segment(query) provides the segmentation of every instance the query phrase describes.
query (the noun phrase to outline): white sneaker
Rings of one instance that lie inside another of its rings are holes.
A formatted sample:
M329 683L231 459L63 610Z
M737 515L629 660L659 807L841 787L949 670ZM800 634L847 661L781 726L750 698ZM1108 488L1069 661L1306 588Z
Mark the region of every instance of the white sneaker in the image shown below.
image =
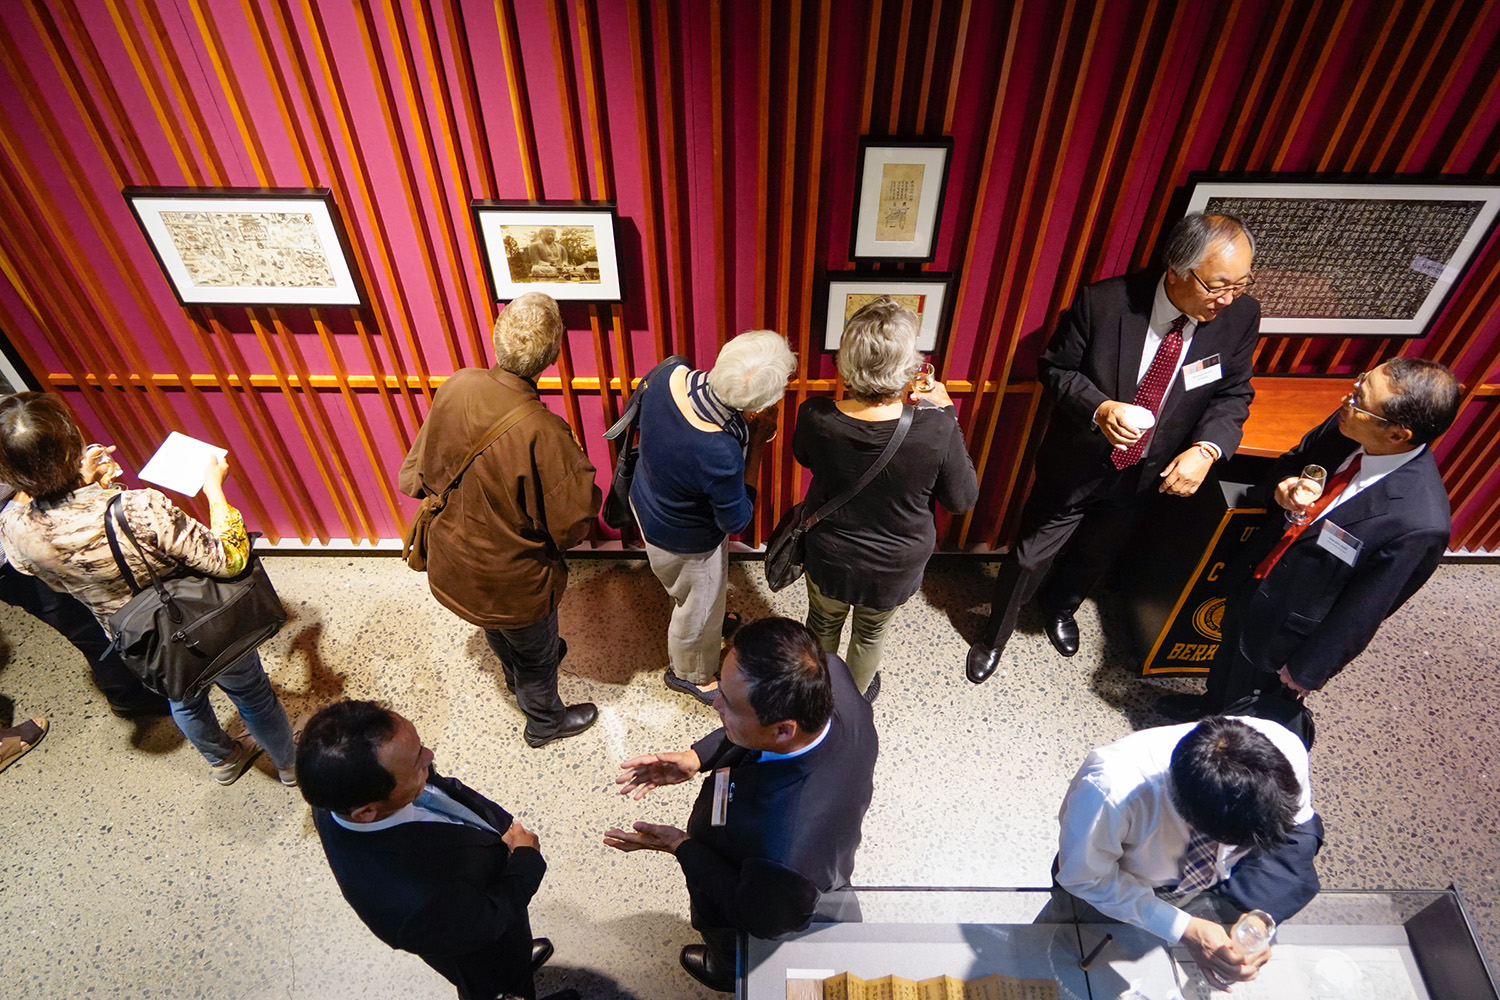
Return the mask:
M278 775L280 780L283 785L290 788L294 788L298 786L297 773L295 763L292 767L285 769L278 769Z
M263 750L252 737L248 735L236 741L237 745L237 753L223 764L213 766L214 777L217 783L225 786L230 785L239 779Z

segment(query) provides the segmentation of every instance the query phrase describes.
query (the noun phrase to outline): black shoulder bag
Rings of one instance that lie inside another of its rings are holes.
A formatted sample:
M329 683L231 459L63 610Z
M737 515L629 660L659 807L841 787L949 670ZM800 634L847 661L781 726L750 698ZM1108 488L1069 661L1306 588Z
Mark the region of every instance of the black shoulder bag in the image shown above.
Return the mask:
M905 437L912 423L915 407L908 405L903 408L899 422L883 451L855 484L808 515L808 501L806 497L786 512L767 541L764 567L768 585L774 593L794 582L803 575L805 558L805 535L818 523L859 494L891 460Z
M640 401L649 384L662 373L678 366L691 363L685 357L673 355L660 362L640 381L625 410L620 417L603 435L606 440L623 439L620 444L610 488L603 504L601 515L605 524L616 529L623 529L636 523L628 501L639 449L637 433L640 417Z
M287 622L287 615L253 550L249 553L245 569L233 579L220 579L197 573L163 580L156 574L123 514L121 494L110 499L105 516L106 537L119 570L135 596L109 618L113 641L127 667L151 690L179 703L205 691L217 677L272 636ZM148 569L152 588L142 589L122 555L115 529L116 521Z

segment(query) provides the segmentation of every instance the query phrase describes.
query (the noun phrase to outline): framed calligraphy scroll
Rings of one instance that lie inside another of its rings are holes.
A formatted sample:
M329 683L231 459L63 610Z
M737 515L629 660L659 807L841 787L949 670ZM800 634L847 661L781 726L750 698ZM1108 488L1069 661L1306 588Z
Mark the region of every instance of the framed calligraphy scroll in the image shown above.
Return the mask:
M250 306L361 306L362 296L349 261L348 247L328 189L129 188L122 192L181 305Z
M1457 179L1382 180L1234 179L1191 177L1187 211L1225 212L1241 218L1255 238L1254 285L1250 292L1260 304L1262 335L1316 335L1397 338L1424 336L1489 235L1500 211L1500 186Z
M857 261L887 261L926 262L935 259L935 238L941 213L953 138L921 139L866 138L860 138L857 199L853 219L850 259Z
M826 275L827 295L825 327L822 348L826 351L838 351L845 323L861 308L883 295L887 295L916 314L920 324L916 347L923 355L938 352L947 316L951 275L945 273L923 272L908 277L899 273L858 272L831 272Z

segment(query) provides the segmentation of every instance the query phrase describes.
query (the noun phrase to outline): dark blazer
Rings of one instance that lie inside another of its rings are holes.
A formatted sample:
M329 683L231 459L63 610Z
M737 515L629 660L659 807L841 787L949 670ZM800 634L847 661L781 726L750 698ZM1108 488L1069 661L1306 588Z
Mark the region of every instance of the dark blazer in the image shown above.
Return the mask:
M530 962L531 936L526 906L540 885L546 866L539 851L523 847L511 853L499 835L464 825L417 821L371 832L352 832L337 824L327 810L314 809L314 820L333 873L346 900L376 936L391 947L415 953L456 986L461 997L491 999L503 992L534 997ZM503 835L513 819L504 809L461 783L433 772L429 781L472 810Z
M1080 498L1116 472L1109 460L1111 446L1091 421L1096 410L1104 400L1132 401L1160 271L1107 279L1081 288L1038 361L1038 376L1054 402L1053 416L1037 456L1038 487L1057 493L1067 503ZM1141 463L1140 483L1151 484L1165 465L1194 441L1207 440L1219 445L1227 459L1237 449L1253 392L1250 382L1252 359L1259 332L1259 305L1251 296L1240 296L1210 322L1199 324L1181 364L1185 365L1218 354L1222 372L1219 381L1185 392L1180 371L1175 377Z
M759 937L774 937L807 927L821 894L848 885L861 835L862 820L870 804L878 745L871 709L856 688L846 665L837 655L827 655L834 696L832 727L822 743L806 754L787 760L746 762L755 753L729 742L721 728L694 745L706 775L687 827L688 838L676 851L691 897L693 926L700 929L735 928ZM711 826L715 769L730 767L731 796L724 827Z
M1382 623L1425 583L1440 561L1451 537L1450 503L1430 448L1314 523L1292 544L1248 598L1240 631L1240 653L1260 670L1276 672L1284 665L1298 685L1315 691L1364 649ZM1281 509L1270 498L1279 480L1297 474L1306 464L1317 463L1332 472L1359 446L1338 431L1336 413L1275 462L1272 472L1259 488L1270 509L1247 552L1251 567L1273 548L1287 526ZM1320 522L1329 520L1358 538L1362 545L1352 567L1317 544Z
M1280 924L1302 910L1322 888L1314 860L1324 842L1325 832L1321 817L1315 814L1312 819L1294 828L1285 843L1265 851L1254 850L1238 862L1226 880L1215 885L1205 894L1225 903L1219 920L1232 924L1241 913L1254 909L1266 911Z

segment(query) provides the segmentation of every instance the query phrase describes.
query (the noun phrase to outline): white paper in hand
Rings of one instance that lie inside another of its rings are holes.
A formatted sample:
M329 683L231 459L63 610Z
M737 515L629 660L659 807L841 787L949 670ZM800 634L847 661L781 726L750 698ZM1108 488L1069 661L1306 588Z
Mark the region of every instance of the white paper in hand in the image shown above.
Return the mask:
M174 431L168 437L139 473L140 479L187 496L193 496L199 493L204 485L206 469L210 460L227 456L227 450Z

